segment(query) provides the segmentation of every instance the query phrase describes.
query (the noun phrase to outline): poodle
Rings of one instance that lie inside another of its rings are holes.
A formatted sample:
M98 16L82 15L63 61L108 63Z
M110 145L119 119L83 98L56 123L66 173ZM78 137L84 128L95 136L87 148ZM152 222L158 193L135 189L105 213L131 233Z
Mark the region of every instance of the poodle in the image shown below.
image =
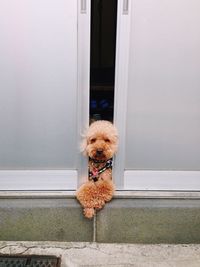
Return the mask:
M117 151L118 141L118 135L117 130L113 124L108 121L100 120L92 123L89 128L81 145L81 149L85 156L89 157L88 163L89 173L87 182L80 186L76 193L76 196L80 203L83 207L85 217L90 218L94 216L96 210L98 210L104 207L105 203L111 200L114 193L115 188L114 184L112 180L112 158Z

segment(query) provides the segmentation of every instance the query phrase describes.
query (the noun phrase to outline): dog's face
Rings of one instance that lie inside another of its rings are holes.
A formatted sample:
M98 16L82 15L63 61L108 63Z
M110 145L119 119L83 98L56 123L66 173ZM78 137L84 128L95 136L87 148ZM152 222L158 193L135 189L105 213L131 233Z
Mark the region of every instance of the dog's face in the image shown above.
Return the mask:
M97 121L93 123L92 123L87 132L82 144L82 151L83 151L85 155L89 156L90 158L102 161L105 161L113 157L117 150L118 140L118 136L117 131L113 124L107 121Z

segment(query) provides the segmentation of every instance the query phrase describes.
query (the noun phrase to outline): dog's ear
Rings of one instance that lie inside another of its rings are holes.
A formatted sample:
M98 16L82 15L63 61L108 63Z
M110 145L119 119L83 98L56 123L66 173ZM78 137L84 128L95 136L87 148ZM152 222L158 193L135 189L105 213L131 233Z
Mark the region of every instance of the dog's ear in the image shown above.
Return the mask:
M80 145L80 149L81 153L84 153L82 154L86 155L87 139L85 135L81 136L83 137L82 141Z

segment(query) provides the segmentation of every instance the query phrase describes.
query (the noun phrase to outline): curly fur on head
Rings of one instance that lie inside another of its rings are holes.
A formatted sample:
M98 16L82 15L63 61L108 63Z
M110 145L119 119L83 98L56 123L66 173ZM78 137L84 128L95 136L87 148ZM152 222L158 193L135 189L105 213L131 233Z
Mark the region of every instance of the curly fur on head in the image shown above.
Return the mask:
M81 150L83 154L89 156L90 158L106 160L110 158L116 153L118 144L118 135L116 127L110 122L109 121L99 120L100 121L93 122L90 126L87 132L84 136L84 138L81 145Z
M95 122L91 124L87 132L84 137L83 141L81 145L81 150L85 156L90 157L89 166L90 172L95 173L100 169L105 166L105 162L114 156L117 150L118 142L118 137L117 130L113 124L108 121L101 120ZM105 203L111 200L114 193L115 188L114 184L112 180L112 171L110 167L103 172L98 174L97 180L90 180L85 183L77 190L76 194L77 198L83 207L84 209L84 214L87 218L91 218L95 215L95 210L98 210L104 207Z

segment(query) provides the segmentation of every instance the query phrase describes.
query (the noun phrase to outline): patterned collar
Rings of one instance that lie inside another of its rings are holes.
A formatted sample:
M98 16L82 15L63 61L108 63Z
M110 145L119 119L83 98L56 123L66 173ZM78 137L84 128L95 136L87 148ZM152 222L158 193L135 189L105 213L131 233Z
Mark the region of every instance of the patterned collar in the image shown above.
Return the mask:
M94 168L91 172L89 169L89 180L92 181L97 182L99 178L99 175L105 171L106 170L110 168L112 169L113 163L112 157L111 159L108 159L103 167L99 169L98 168Z

